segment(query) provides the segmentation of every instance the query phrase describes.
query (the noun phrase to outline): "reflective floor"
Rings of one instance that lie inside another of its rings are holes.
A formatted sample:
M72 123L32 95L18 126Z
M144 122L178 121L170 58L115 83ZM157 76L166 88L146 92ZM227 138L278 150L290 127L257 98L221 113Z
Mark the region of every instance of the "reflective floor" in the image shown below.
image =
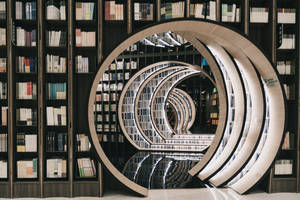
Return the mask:
M184 189L150 190L148 197L144 198L134 196L120 192L107 192L102 199L105 200L121 200L125 199L138 200L183 200L226 200L300 200L300 193L296 194L297 193L276 193L270 194L259 191L255 192L251 192L250 194L244 195L239 195L233 191L229 189L212 189L202 188L200 189ZM95 200L100 198L90 197L82 197L78 198L72 198L78 200ZM64 200L70 198L60 198L54 197L56 198L48 198L46 199ZM17 198L20 200L30 200L35 198Z

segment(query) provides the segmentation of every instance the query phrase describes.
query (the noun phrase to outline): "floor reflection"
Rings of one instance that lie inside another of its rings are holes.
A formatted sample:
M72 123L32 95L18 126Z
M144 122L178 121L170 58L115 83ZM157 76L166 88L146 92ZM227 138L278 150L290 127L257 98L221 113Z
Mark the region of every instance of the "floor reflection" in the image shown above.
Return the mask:
M126 163L124 168L122 171L126 177L140 185L150 189L158 189L179 188L183 188L192 186L193 178L188 173L189 170L203 158L203 154L199 153L181 153L153 152L139 151L132 156ZM199 187L199 184L196 185Z

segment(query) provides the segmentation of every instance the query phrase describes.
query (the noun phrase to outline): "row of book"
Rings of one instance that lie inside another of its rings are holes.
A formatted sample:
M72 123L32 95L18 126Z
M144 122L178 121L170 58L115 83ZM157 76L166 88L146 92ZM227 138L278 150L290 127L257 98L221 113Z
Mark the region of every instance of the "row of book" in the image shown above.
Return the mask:
M132 60L128 62L126 62L123 60L118 60L120 61L116 61L112 63L111 62L110 69L111 70L119 70L128 69L126 70L133 69L137 69L137 61Z
M49 20L66 20L66 9L65 0L59 0L61 1L53 0L48 0L46 3L46 19Z
M101 80L105 81L109 81L124 80L129 80L130 76L130 73L128 72L122 73L124 72L121 72L117 73L108 73L110 74L104 73L103 75L103 79Z
M154 17L153 10L153 4L151 3L141 3L135 2L134 5L134 20L139 21L146 21L153 20L153 15Z
M76 20L90 20L94 19L94 15L95 3L91 2L76 2Z
M16 142L17 152L37 152L37 134L31 134L21 133L17 133L16 136Z
M0 28L0 46L5 46L6 44L6 29L4 28Z
M16 45L19 46L25 46L29 47L32 46L36 46L37 42L36 42L37 40L36 29L35 29L31 31L27 31L21 27L16 27Z
M1 117L0 121L0 125L3 126L7 126L8 112L8 107L6 106L2 106L1 108L0 106L1 112L0 118Z
M119 132L119 126L118 128L116 124L97 124L96 128L97 132L111 132L109 133L114 132Z
M79 177L95 177L96 175L96 170L95 166L94 161L89 158L77 158L77 161L79 173Z
M295 24L296 22L296 9L292 8L278 8L278 23L291 24Z
M281 43L281 44L278 49L295 49L296 43L296 39L295 34L283 34L282 37L281 41L280 39Z
M103 112L101 111L108 112L116 112L117 106L117 105L112 103L110 104L104 104L102 107L102 104L95 104L94 110L97 112Z
M99 134L97 135L98 137L99 142L113 142L124 143L124 135L122 134Z
M75 57L75 61L76 71L78 73L88 73L89 71L89 57L83 57L82 55L78 55Z
M105 20L123 20L124 18L124 11L123 4L119 4L115 1L105 1Z
M250 23L268 23L269 19L269 8L263 8L255 7L251 7L250 10Z
M64 159L58 158L54 158L56 159L47 159L46 162L46 169L47 167L46 173L47 173L46 177L49 178L63 178L67 176L67 161Z
M116 84L115 83L109 84L105 83L101 83L97 85L97 91L121 91L123 89L123 85L125 85L121 82L120 82Z
M16 110L16 121L17 125L22 126L35 126L37 123L37 111L31 108L19 108L17 109Z
M6 72L7 59L5 58L0 58L0 73Z
M0 4L0 19L6 19L6 2L5 1L1 1Z
M54 107L47 106L46 110L47 122L47 126L66 126L67 124L67 110L66 106Z
M46 36L46 45L50 47L55 47L66 46L67 41L66 32L64 31L47 31Z
M7 152L7 148L8 144L7 142L8 140L8 134L6 133L1 133L0 136L0 152Z
M36 72L37 66L37 57L29 57L21 56L17 56L16 59L16 71L20 73L32 73Z
M0 99L7 99L7 83L5 82L0 81Z
M27 20L35 20L36 18L36 13L37 15L36 8L36 2L28 2L16 1L15 14L15 18L18 20L26 19Z
M289 175L293 174L293 160L286 159L282 159L280 160L276 160L275 162L275 166L274 175Z
M114 113L110 114L102 114L104 115L100 114L97 114L96 117L96 121L99 122L116 122L116 114Z
M68 142L67 137L67 133L60 133L52 132L48 132L47 134L46 143L47 141L46 147L46 151L49 152L66 152L67 150L67 146Z
M214 1L206 1L202 3L194 3L196 4L191 3L190 8L190 15L191 17L200 18L205 18L211 20L216 20L216 2Z
M8 171L7 166L7 161L5 160L0 160L0 178L4 178L3 179L8 177L7 174Z
M185 7L185 3L184 1L181 1L177 2L170 2L162 3L161 6L161 19L168 19L179 18L183 18L184 16Z
M35 158L31 160L18 160L17 163L17 178L37 178L37 172L38 160L39 159Z
M241 12L240 8L238 8L236 4L222 4L222 22L240 22L241 20L241 16L240 18Z
M109 93L111 94L107 93L103 93L101 94L96 94L96 100L97 102L106 101L116 101L117 97L117 93Z
M48 83L48 99L53 100L62 99L66 99L67 84L65 82L63 83Z
M76 145L77 149L75 149L79 152L85 151L89 151L91 147L91 144L90 144L88 136L85 134L76 134Z
M19 99L36 99L37 97L37 86L35 82L34 82L28 81L30 82L17 82L16 85L16 98Z
M81 31L81 29L76 29L76 47L94 47L96 43L96 33L95 31L89 32Z
M66 71L66 66L67 64L66 57L62 57L57 55L53 55L47 54L46 57L46 61L47 73L65 73Z
M292 61L277 61L277 69L279 73L279 74L284 75L288 75L293 74L293 70L295 69L295 65L293 64L296 64Z

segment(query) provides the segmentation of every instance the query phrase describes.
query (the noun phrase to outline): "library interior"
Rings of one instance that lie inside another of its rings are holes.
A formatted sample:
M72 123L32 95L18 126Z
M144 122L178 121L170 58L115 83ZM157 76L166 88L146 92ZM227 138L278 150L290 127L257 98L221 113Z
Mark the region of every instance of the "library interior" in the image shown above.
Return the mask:
M215 195L237 199L261 191L259 198L285 193L299 195L300 189L300 101L299 94L300 2L296 0L0 0L0 198L96 197L109 198L112 193L117 193L119 198L151 197L157 191L190 193L195 197L204 192L219 191Z

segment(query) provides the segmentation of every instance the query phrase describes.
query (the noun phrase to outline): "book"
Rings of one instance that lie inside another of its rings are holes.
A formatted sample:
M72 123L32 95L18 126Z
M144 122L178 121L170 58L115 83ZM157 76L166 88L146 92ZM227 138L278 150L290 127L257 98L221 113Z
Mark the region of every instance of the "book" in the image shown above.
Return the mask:
M16 124L19 126L35 126L37 122L37 115L36 110L34 110L31 108L17 108L16 111Z
M92 20L94 19L94 15L95 3L91 2L76 2L76 20Z
M89 71L89 57L83 57L82 55L78 55L75 57L75 61L76 71L78 73L88 73Z
M16 27L16 45L19 46L26 46L28 47L32 46L36 46L36 29L30 30L32 31L27 31L21 27Z
M48 132L47 135L47 140L46 151L49 152L66 152L67 150L67 146L68 142L67 137L67 133L60 133L52 132Z
M6 72L7 60L6 58L0 58L0 73L2 73Z
M64 73L66 72L66 68L67 62L66 57L62 57L58 55L54 55L48 54L46 56L46 69L47 73Z
M280 160L276 160L275 163L275 167L274 174L277 175L292 175L293 173L293 160L286 159L282 159Z
M277 11L277 17L278 23L287 24L295 24L296 22L296 9L294 8L278 8Z
M0 28L0 46L5 46L6 44L6 28Z
M19 99L36 99L37 97L37 87L35 82L17 82L16 85L16 98Z
M1 125L3 126L7 126L8 112L8 107L6 106L2 106L1 109Z
M54 0L48 0L46 3L46 19L49 20L66 20L66 11L65 0L58 1Z
M55 31L50 30L46 32L46 45L50 47L59 47L66 46L67 39L66 36L66 32L64 31Z
M134 5L134 20L139 21L149 21L153 20L153 15L154 17L153 10L153 4L151 3L143 3L135 2Z
M96 32L92 31L93 32L89 32L81 31L81 29L76 29L75 33L76 35L76 47L95 47L96 43Z
M67 168L66 163L67 163L65 159L57 158L53 159L47 159L46 162L46 177L49 178L65 178L67 175Z
M268 23L269 21L269 8L257 7L251 7L250 10L250 23Z
M77 161L78 169L79 173L79 177L95 177L96 175L96 171L94 161L89 158L78 158Z
M17 152L37 152L37 134L30 134L22 133L18 133L16 134Z
M67 87L66 83L48 83L48 98L49 100L53 100L66 99L66 95Z
M85 151L89 151L91 147L91 144L90 144L88 136L85 134L76 134L76 141L77 151L80 152Z
M67 120L66 106L55 107L47 106L46 109L46 113L47 119L46 117L47 125L48 126L66 126Z
M4 1L0 1L0 19L6 19L6 2Z
M8 164L7 166L7 161L5 160L0 160L0 178L8 178L8 172L7 174L8 170L7 168Z
M123 20L124 18L124 11L123 4L118 4L118 2L116 1L105 1L105 20Z
M0 152L7 152L7 148L8 142L7 144L8 134L6 133L1 133L0 136Z
M17 163L17 178L37 178L37 158L35 158L31 160L18 160Z

